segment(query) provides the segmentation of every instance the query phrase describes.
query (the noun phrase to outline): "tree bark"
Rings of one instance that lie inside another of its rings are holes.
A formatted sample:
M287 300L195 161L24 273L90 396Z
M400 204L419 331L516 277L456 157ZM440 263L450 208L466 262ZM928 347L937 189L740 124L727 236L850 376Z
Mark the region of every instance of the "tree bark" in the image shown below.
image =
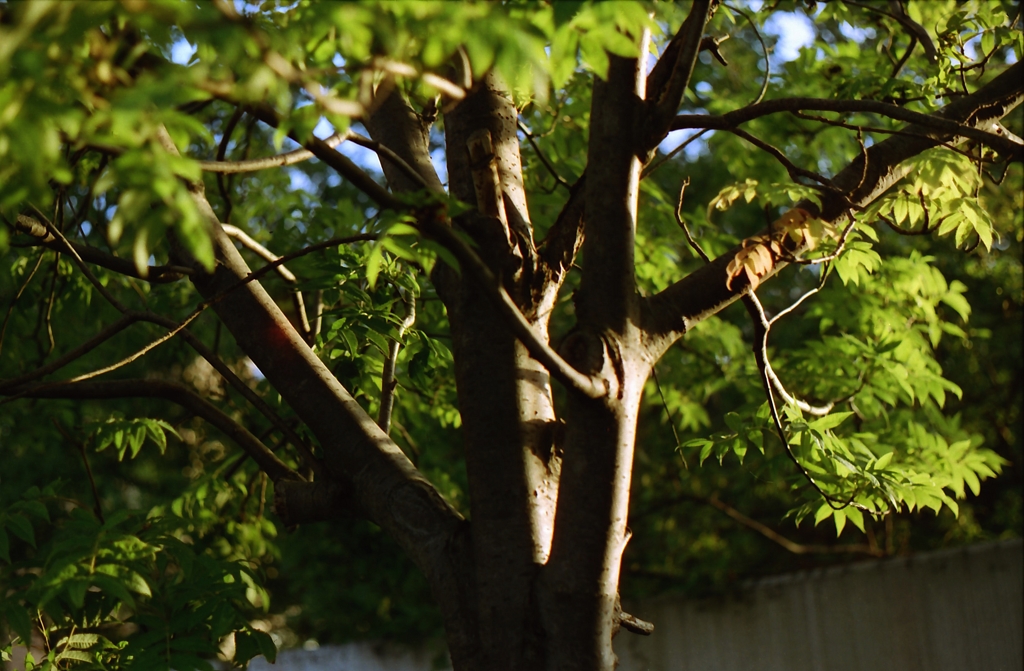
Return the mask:
M679 72L662 68L645 80L661 86L654 115L639 60L613 56L607 81L595 80L587 175L570 196L567 208L547 243L535 247L519 160L516 113L500 82L489 75L444 117L451 195L477 208L451 222L472 238L475 251L497 277L543 342L548 342L547 318L555 296L581 242L583 273L575 300L577 323L560 348L563 357L579 372L603 383L607 393L598 399L568 388L565 425L556 418L549 373L514 336L506 318L471 274L438 267L433 278L449 312L471 500L470 523L453 511L313 355L255 281L233 289L249 272L229 241L216 229L217 270L207 275L193 265L193 280L249 355L321 442L331 483L285 483L280 508L308 519L355 509L388 530L425 572L442 612L455 669L612 669L617 662L610 642L626 617L618 607L620 558L628 539L627 519L636 424L643 387L654 362L688 327L740 297L743 282L726 287L726 269L734 250L648 300L637 294L633 256L639 171L652 145L651 125L666 126L665 116L692 69L693 49L680 40L672 54ZM428 125L394 90L365 123L376 141L389 148L423 178L417 181L387 160L382 161L392 193L443 189L429 161ZM899 163L941 142L958 141L949 129L923 124L876 145L832 181L855 205L868 205L907 172ZM982 90L946 107L941 118L982 128L1017 105L1024 96L1017 65ZM838 196L824 201L820 215L834 221L845 216L849 202ZM485 130L492 154L469 151ZM200 189L195 198L218 229ZM695 22L688 22L680 32L700 36ZM394 196L380 193L377 202L390 203Z
M476 601L482 669L521 669L535 666L536 645L530 642L532 583L549 550L560 461L554 447L555 419L549 375L513 335L499 311L469 273L464 272L447 304L453 339L456 378L470 491ZM517 132L518 114L499 80L487 75L467 98L445 115L450 195L479 208L458 218L455 223L473 239L481 256L519 305L544 342L548 315L538 318L525 287L533 276L536 258L522 178ZM479 190L495 183L480 175L496 170L496 192L489 202L502 205L497 216L478 200ZM470 143L486 131L494 156L471 156Z
M913 124L902 129L900 133L874 145L855 159L831 180L840 193L823 195L821 208L807 202L797 204L828 222L839 223L846 219L851 205L861 207L869 205L910 172L906 160L941 144L957 144L966 139L952 127L943 125L939 128L932 124ZM728 286L726 268L741 247L736 247L646 301L644 307L644 327L651 340L652 354L657 358L690 328L736 301L747 288L746 279L739 278ZM1024 64L1018 62L975 93L955 100L934 115L941 121L952 121L985 131L1024 101ZM780 271L787 264L778 262L770 274Z
M638 293L635 285L634 250L645 78L639 59L612 58L607 81L595 79L592 105L585 203L586 237L583 244L583 274L576 298L577 327L562 346L569 362L586 374L598 375L608 382L608 395L600 400L569 394L563 467L551 557L544 571L541 606L547 642L547 669L612 669L617 661L610 642L618 627L618 585L621 556L628 538L626 528L636 423L643 386L650 369L641 340ZM639 53L646 53L646 38Z

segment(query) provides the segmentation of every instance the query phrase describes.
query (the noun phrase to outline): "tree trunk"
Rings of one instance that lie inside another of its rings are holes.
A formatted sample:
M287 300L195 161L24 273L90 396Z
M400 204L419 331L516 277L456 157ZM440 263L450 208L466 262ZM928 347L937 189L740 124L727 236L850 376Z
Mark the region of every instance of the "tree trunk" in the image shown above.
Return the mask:
M627 525L635 430L643 388L655 360L690 327L739 297L745 289L739 281L728 287L724 273L733 251L650 299L642 299L636 290L633 255L640 167L652 149L651 125L667 126L664 109L678 109L708 10L708 2L697 2L669 50L672 67L659 65L647 78L638 60L612 56L607 80L595 79L586 180L576 187L547 240L535 246L522 178L515 109L500 81L488 75L444 115L451 196L475 207L450 223L472 239L475 252L515 302L540 342L548 343L548 315L582 239L583 273L575 300L577 324L561 345L562 357L579 373L605 390L599 396L568 385L564 425L555 414L549 371L514 334L494 297L500 287L487 285L466 266L459 273L439 263L432 277L446 306L451 327L471 503L469 522L452 510L307 347L256 281L238 285L250 272L225 236L217 234L218 269L208 276L197 270L193 280L247 353L316 436L325 455L328 484L289 482L279 487L280 511L325 507L318 519L341 514L350 504L393 536L427 576L442 614L456 670L614 669L612 640L624 618L617 605L620 562L629 534ZM395 91L389 92L366 122L373 138L402 158L406 167L382 161L392 192L444 191L428 159L428 123ZM859 205L871 202L902 175L898 163L939 142L957 140L952 134L914 127L917 136L896 136L874 146L847 171L859 178L848 186L843 172L835 180ZM1022 100L1019 64L978 93L951 104L942 116L977 127L1008 112ZM198 186L193 194L216 229L216 219ZM847 215L827 202L821 214L831 221Z

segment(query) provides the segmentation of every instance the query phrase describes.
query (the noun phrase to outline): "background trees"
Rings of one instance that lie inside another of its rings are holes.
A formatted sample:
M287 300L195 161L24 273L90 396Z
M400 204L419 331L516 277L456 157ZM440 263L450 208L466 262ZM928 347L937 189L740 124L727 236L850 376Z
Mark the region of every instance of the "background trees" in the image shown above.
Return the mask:
M736 574L780 567L787 551L879 555L949 538L966 539L1020 530L1020 139L1020 26L1001 3L785 3L736 7L699 1L683 7L642 4L28 3L2 8L0 132L7 307L1 351L4 623L25 641L37 630L53 664L197 668L227 634L237 663L273 647L251 624L254 609L300 606L282 634L431 636L442 622L456 668L608 668L614 632L645 627L618 607L619 581L634 594L665 588L710 589ZM784 21L811 24L815 37L790 61L768 51ZM1012 463L1012 476L974 504L965 496ZM908 534L909 513L933 509L926 533Z

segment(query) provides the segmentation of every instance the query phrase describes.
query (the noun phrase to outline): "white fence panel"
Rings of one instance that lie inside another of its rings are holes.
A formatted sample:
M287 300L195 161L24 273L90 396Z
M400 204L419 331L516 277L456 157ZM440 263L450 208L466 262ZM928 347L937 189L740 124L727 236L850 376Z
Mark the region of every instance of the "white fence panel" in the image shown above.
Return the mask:
M756 582L732 597L693 602L678 598L660 598L626 606L628 611L656 625L653 636L642 637L623 632L615 640L621 671L962 671L1022 671L1024 665L1024 557L1020 538L896 559L863 562L834 568L797 573Z

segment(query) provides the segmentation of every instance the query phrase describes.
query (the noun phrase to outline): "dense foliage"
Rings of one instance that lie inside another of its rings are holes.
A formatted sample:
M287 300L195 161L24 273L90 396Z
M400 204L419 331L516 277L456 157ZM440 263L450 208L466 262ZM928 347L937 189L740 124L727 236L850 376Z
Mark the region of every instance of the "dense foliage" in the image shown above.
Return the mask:
M280 645L374 637L420 642L442 635L428 583L383 529L357 515L286 528L273 510L276 474L245 445L262 444L303 477L315 471L325 449L248 357L186 276L216 263L207 214L188 185L197 183L254 268L287 253L287 263L258 277L320 359L454 509L469 517L470 498L448 314L430 274L436 266L460 266L451 244L424 234L417 217L437 204L437 195L401 194L404 209L382 206L352 172L362 169L371 185L386 185L365 121L392 87L431 122L429 154L446 181L445 117L490 70L502 75L516 107L526 192L536 239L545 239L586 169L593 79L608 77L610 57L636 57L643 33L651 31L651 64L689 13L684 3L190 2L122 1L0 3L0 451L0 632L5 657L31 642L42 668L205 668L216 654L239 665ZM768 329L738 303L704 319L661 358L643 390L621 590L625 599L671 590L706 595L746 577L855 556L879 556L1021 534L1022 244L1021 114L1002 119L1017 159L974 139L920 152L906 177L838 226L793 214L820 203L829 180L868 149L916 120L888 109L927 115L984 87L1021 57L1022 34L1017 4L995 1L780 2L719 4L703 33L716 39L699 56L671 134L643 174L636 234L636 282L641 296L654 296L690 273L737 247L729 280L755 286ZM314 135L335 137L351 171L314 159L234 172L230 166L299 149ZM699 119L794 98L887 103L888 108L804 104L714 127ZM583 257L567 275L550 317L554 344L572 332ZM785 255L765 225L804 245L800 262L768 280ZM797 52L779 53L798 25L812 32ZM762 374L778 376L768 403ZM453 216L472 208L454 201L444 205ZM554 384L556 406L572 392Z

